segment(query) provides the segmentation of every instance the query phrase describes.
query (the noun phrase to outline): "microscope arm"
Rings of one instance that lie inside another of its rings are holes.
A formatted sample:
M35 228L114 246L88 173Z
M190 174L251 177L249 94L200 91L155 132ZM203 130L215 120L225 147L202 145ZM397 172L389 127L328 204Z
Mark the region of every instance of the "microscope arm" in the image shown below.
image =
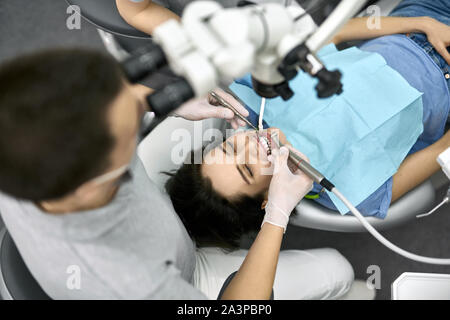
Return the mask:
M285 7L279 4L271 3L226 9L215 1L194 1L186 7L180 22L175 20L170 20L157 27L153 32L154 44L149 48L144 49L125 63L125 71L131 64L130 80L133 82L167 64L181 79L150 95L148 101L157 115L168 114L181 104L194 97L205 96L208 92L221 85L226 85L247 73L252 73L253 88L259 95L269 98L280 96L287 101L293 94L288 83L301 69L320 80L316 88L319 97L327 97L342 92L341 75L339 71L328 71L315 54L338 30L350 18L363 6L366 0L342 0L333 12L318 29L306 10L298 6Z

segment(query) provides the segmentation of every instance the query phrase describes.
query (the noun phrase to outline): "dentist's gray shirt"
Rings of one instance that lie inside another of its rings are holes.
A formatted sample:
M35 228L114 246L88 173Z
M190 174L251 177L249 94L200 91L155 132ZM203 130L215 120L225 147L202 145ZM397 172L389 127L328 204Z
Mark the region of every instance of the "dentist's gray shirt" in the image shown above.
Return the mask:
M195 251L193 243L174 210L168 197L162 194L148 177L142 163L136 156L132 163L130 172L111 203L97 210L78 212L62 215L54 215L43 212L31 202L17 200L0 193L0 209L1 215L26 264L37 281L50 297L57 299L206 299L206 297L192 285L193 274L195 266Z

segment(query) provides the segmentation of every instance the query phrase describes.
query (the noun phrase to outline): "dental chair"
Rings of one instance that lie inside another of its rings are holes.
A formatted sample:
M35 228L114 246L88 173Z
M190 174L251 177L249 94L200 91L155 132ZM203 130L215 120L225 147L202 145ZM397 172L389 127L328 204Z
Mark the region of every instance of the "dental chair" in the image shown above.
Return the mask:
M106 49L114 58L120 61L128 57L129 53L147 44L152 41L150 36L134 28L124 21L119 13L114 0L65 0L68 5L78 6L82 17L89 23L95 26ZM177 77L166 67L165 67L154 73L143 84L156 89L174 81Z
M81 15L85 20L92 24L97 28L105 46L112 55L118 59L122 58L135 49L151 41L151 37L148 35L132 27L122 19L118 11L114 0L66 0L68 5L74 5L80 7Z
M33 277L25 264L12 239L0 219L0 299L7 300L50 300L50 298L41 288Z

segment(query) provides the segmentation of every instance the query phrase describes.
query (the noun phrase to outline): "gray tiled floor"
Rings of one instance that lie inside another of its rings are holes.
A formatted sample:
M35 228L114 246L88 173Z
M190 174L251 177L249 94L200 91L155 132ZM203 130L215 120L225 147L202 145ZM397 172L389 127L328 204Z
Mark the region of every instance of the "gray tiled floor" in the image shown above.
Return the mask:
M95 29L83 20L81 30L68 30L65 25L66 16L66 3L61 0L1 0L0 5L0 62L16 55L51 46L69 46L78 45L104 49ZM431 266L412 262L396 255L388 250L367 234L345 234L306 229L290 226L283 244L283 248L295 249L302 249L322 247L332 247L337 249L348 258L354 268L357 278L367 278L366 268L371 265L379 265L381 269L382 287L378 294L378 299L390 299L390 285L395 278L405 271L450 273L450 267ZM429 218L417 220L395 229L383 233L386 237L402 247L411 251L431 256L442 257L450 257L450 207L446 206ZM440 200L447 188L442 188L437 198Z

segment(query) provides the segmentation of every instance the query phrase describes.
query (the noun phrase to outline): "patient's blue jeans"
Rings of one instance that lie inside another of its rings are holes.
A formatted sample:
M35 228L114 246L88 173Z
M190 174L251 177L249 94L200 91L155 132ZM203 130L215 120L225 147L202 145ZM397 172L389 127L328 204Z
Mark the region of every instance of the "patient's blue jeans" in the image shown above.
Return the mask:
M414 17L429 16L447 25L450 25L450 0L403 0L390 14L390 16L407 17ZM428 41L426 35L421 33L410 33L408 36L427 52L442 71L446 79L450 91L450 69L449 65L437 51L433 47Z

